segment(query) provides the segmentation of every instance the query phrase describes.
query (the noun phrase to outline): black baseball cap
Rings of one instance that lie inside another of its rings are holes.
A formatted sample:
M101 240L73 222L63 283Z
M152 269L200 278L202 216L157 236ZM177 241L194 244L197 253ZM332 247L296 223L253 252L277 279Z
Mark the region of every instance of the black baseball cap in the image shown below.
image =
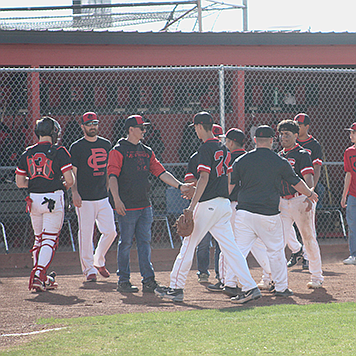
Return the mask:
M95 123L99 123L99 121L97 117L96 113L92 112L87 112L83 115L82 120L82 124L85 124L89 122L95 121Z
M268 138L273 137L275 136L275 132L270 126L266 125L261 125L256 129L255 136L257 138Z
M212 131L213 135L216 137L223 135L223 130L221 126L217 124L213 124Z
M132 115L128 117L125 122L125 129L127 129L130 127L132 127L140 125L150 125L150 123L143 120L142 116L138 115Z
M211 115L207 112L203 112L205 111L197 113L194 117L193 122L193 123L188 126L192 126L198 124L213 124L213 119Z
M245 140L245 136L242 130L236 128L232 128L228 130L225 135L221 135L220 137L225 137L241 145L241 146L244 144Z
M311 121L308 115L304 113L300 113L298 114L294 117L294 121L296 121L300 124L309 125Z

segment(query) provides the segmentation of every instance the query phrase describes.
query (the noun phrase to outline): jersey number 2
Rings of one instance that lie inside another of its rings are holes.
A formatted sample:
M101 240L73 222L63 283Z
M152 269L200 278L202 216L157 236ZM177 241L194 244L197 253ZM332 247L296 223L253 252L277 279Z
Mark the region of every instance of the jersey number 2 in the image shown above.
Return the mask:
M227 174L228 165L231 159L231 155L230 152L228 152L224 160L224 151L222 150L220 150L215 152L214 157L215 161L219 161L216 167L216 171L217 177L220 177Z

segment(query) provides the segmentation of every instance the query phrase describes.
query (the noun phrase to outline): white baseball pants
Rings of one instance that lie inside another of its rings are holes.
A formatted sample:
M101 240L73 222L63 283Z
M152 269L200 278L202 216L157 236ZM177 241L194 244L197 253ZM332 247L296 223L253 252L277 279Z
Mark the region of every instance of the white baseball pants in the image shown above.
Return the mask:
M284 234L285 238L289 238L294 231L293 224L295 222L300 232L309 260L309 270L312 276L312 281L323 281L322 268L320 249L316 238L315 219L315 211L316 205L314 202L312 209L308 212L306 212L307 203L304 202L306 197L303 194L302 196L298 196L288 200L281 198L280 201L280 208Z
M113 242L117 234L114 219L114 214L107 198L99 200L91 201L83 200L81 208L76 208L78 219L78 224L79 228L78 232L79 250L81 265L83 273L86 277L92 274L97 274L97 269L93 266L100 267L105 266L105 255ZM101 235L94 253L93 255L93 240L94 224L96 223Z
M276 291L284 291L288 286L288 278L286 260L284 250L284 242L282 224L280 214L271 216L252 213L244 210L238 210L235 217L235 234L236 238L239 242L239 246L241 251L244 255L248 254L258 237L262 240L267 249L267 254L270 265L272 278L275 283L275 287Z
M211 233L218 242L229 269L237 276L242 286L243 292L257 287L256 283L252 278L248 268L246 260L239 249L235 241L230 221L231 214L230 201L225 198L216 198L204 202L198 203L194 213L194 229L191 235L183 239L182 245L179 253L175 261L170 277L170 287L176 289L183 289L185 284L188 273L191 267L196 247L208 231Z
M254 257L259 264L263 269L263 274L262 278L267 282L271 282L271 272L266 247L260 238L258 237L252 247L251 252ZM220 279L223 284L229 287L235 288L238 282L237 276L233 275L231 271L226 268L226 264L224 262L224 257L221 252L219 260L219 275L222 276ZM231 225L232 225L235 237L235 241L239 247L239 241L236 237L235 231L240 227L235 226L236 207L237 201L231 203L232 212L231 221ZM246 251L246 254L243 255L246 259L249 252L250 251Z

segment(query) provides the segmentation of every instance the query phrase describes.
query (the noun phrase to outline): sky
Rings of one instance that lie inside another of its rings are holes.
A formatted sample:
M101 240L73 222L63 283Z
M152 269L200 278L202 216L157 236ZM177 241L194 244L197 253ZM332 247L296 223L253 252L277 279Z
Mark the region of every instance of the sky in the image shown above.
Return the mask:
M275 31L328 32L356 32L356 0L248 0L248 31ZM203 20L203 31L211 31L218 32L231 31L243 31L242 10L236 9L233 10L226 10L217 14L207 16ZM138 25L121 28L125 31L159 31L165 24L161 22L142 25ZM48 6L71 5L73 0L31 0L31 7L42 6ZM29 6L29 0L0 0L0 8L11 7L24 7ZM186 20L179 23L179 27L172 27L171 31L178 31L190 32L194 29L195 20ZM139 2L156 2L159 0L111 0L112 4L128 2L128 3ZM219 0L229 4L242 5L242 0ZM0 12L0 18L8 17L11 14L7 12ZM202 0L203 6L208 4L208 0ZM42 15L51 15L51 13L41 12Z

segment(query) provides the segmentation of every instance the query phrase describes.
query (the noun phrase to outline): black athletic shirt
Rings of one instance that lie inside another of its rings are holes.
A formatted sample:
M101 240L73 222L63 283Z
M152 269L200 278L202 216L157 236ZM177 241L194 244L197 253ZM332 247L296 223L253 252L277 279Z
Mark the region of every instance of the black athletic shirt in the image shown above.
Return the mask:
M231 155L225 145L221 143L219 139L216 138L212 138L205 141L202 146L198 149L197 168L198 175L201 172L205 172L209 173L209 179L206 187L199 201L202 202L219 197L229 198L228 189L228 174L231 170L230 162L231 160Z
M311 160L313 165L322 165L322 160L323 162L322 155L322 151L321 146L319 143L313 136L309 135L307 140L303 141L299 140L296 141L311 155Z
M303 176L307 174L313 174L314 176L314 171L309 153L305 150L297 143L293 148L287 150L285 149L281 150L279 153L280 156L288 160L295 172L300 178L304 180ZM282 186L281 197L295 194L296 190L286 181L282 180Z
M243 148L235 150L232 152L231 153L231 160L230 165L232 166L235 160L239 157L246 153L246 152ZM229 196L230 201L237 201L238 196L238 192L240 188L240 184L236 184L231 193Z
M98 136L96 142L90 142L83 137L72 144L70 148L70 152L72 157L72 162L73 166L77 167L77 186L78 192L82 199L83 200L91 201L104 199L108 196L107 187L107 172L108 156L111 148L111 144L109 140Z
M279 207L281 180L283 179L291 184L296 185L300 180L293 170L291 166L286 159L280 157L274 152L267 148L257 148L236 159L233 165L233 171L231 175L231 184L238 184L241 180L241 186L238 195L236 210L244 210L263 215L275 215L279 213Z
M62 174L72 169L70 155L66 149L62 146L53 146L50 142L44 141L46 142L40 142L27 148L20 158L19 164L16 169L16 174L29 177L29 182L28 191L34 193L47 193L65 189L64 188L61 179ZM55 153L51 156L48 152L51 146Z
M184 179L184 181L187 181L193 179L199 180L199 176L197 172L198 158L198 152L195 152L190 158L188 164L187 170Z

